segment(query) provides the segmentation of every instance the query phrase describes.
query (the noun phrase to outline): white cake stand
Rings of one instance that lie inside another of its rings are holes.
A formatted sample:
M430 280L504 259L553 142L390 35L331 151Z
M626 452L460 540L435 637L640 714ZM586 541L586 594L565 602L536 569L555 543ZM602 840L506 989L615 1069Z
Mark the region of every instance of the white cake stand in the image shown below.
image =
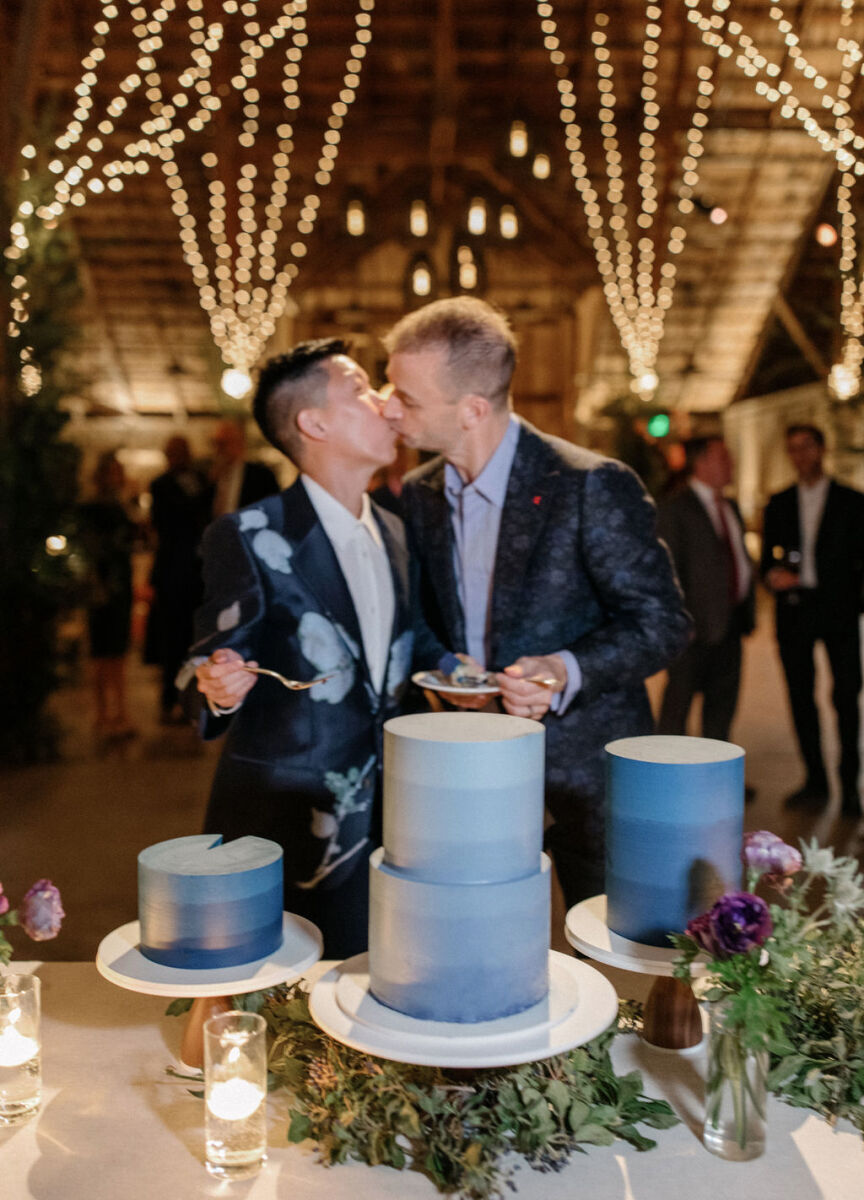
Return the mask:
M97 949L96 968L110 982L128 990L149 995L193 999L181 1049L182 1063L192 1069L203 1065L203 1023L211 1015L231 1007L227 997L293 982L321 958L323 945L320 931L311 921L294 914L283 912L283 941L278 949L264 958L232 967L192 970L167 967L148 960L140 951L140 925L137 920L118 928L104 938Z
M549 997L523 1012L497 1020L468 1024L415 1019L379 1003L370 992L367 954L355 956L331 969L314 985L310 998L310 1012L320 1029L352 1048L399 1062L453 1068L477 1068L507 1066L543 1059L583 1044L604 1031L617 1016L618 1001L613 985L595 969L559 952L549 951Z
M605 894L592 897L569 909L565 918L565 935L568 942L578 950L595 960L627 971L654 976L655 981L644 1007L643 1039L650 1044L661 1048L679 1050L698 1045L702 1038L701 1014L691 987L686 982L673 978L674 962L680 953L672 947L657 947L633 941L613 932L607 923L607 898ZM691 966L691 977L702 975L708 970L704 959L697 959Z

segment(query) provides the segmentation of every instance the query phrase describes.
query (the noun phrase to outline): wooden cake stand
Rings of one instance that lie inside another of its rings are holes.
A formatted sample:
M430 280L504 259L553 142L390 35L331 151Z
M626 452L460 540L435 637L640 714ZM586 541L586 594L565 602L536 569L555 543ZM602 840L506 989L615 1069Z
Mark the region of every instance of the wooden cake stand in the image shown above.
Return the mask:
M321 958L323 945L320 931L313 923L302 917L285 912L283 916L283 942L274 953L262 959L232 967L196 970L187 970L162 966L144 957L140 950L140 926L138 921L130 922L107 935L99 945L96 960L98 971L110 982L128 990L149 995L193 999L179 1055L184 1066L194 1069L203 1067L203 1025L209 1017L231 1009L230 997L293 982Z
M569 956L549 950L549 994L544 1000L519 1014L474 1024L417 1019L385 1006L371 995L367 954L355 956L332 968L315 983L310 996L310 1014L324 1032L347 1046L384 1058L405 1063L460 1069L470 1069L517 1065L561 1054L598 1036L615 1020L619 1006L614 986L596 969Z
M651 1045L665 1049L680 1050L699 1045L703 1035L701 1012L689 983L673 977L673 966L679 952L673 948L656 947L632 941L611 931L607 922L607 898L605 894L595 896L579 903L567 912L565 920L565 935L569 944L596 961L628 971L655 976L655 980L644 1007L643 1039ZM707 966L698 959L691 965L691 976L695 977L705 973Z

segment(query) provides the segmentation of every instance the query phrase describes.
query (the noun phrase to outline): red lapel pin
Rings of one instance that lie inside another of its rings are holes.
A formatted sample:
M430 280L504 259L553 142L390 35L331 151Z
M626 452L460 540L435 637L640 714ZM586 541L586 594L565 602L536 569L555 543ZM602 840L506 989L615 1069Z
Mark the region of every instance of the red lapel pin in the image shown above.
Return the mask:
M539 506L541 502L541 496L536 494L533 498L533 504Z

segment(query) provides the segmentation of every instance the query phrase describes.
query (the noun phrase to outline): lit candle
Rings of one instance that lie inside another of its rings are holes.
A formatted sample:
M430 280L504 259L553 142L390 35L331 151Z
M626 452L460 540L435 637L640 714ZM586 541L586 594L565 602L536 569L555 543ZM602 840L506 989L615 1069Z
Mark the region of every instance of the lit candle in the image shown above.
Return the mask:
M212 1114L219 1119L231 1121L246 1119L256 1111L264 1096L264 1091L253 1083L243 1078L234 1078L214 1083L210 1088L207 1103Z
M0 1031L0 1067L10 1068L19 1066L31 1060L38 1054L39 1045L36 1039L23 1035L13 1026L9 1026Z

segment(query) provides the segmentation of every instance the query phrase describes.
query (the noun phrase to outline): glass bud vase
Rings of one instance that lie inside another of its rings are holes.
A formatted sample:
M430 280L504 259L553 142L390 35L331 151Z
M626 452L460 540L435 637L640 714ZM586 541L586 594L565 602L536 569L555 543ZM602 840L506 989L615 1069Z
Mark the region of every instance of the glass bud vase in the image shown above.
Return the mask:
M742 1043L740 1031L729 1025L727 1006L720 1000L709 1006L709 1029L703 1143L710 1152L727 1160L744 1161L759 1157L765 1150L766 1079L768 1060L767 1052L747 1049Z

